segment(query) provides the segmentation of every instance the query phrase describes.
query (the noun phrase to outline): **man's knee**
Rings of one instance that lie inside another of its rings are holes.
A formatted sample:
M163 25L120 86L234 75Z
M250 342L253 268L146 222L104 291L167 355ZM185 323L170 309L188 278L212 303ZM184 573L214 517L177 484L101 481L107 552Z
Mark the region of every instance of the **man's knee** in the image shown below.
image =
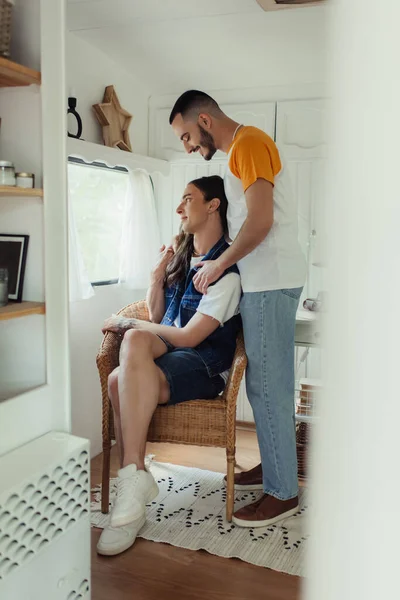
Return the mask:
M129 360L141 359L151 353L151 351L155 335L147 331L131 329L125 333L121 347L121 358L129 356Z

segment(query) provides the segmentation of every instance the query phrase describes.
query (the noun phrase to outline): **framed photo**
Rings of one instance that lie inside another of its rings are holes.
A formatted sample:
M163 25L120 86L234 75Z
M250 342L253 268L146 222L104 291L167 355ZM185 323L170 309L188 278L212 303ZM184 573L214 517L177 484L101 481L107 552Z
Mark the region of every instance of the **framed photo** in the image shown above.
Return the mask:
M0 267L4 267L8 269L8 296L9 300L13 300L18 302L22 301L23 286L29 238L29 235L7 234L0 234Z

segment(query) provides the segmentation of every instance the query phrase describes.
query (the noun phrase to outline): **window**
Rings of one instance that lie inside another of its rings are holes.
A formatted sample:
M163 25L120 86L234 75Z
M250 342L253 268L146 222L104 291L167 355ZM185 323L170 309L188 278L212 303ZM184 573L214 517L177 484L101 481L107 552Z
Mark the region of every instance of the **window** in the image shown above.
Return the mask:
M99 163L88 164L78 159L69 158L68 175L69 195L71 203L83 259L90 281L95 285L104 285L118 282L120 251L126 195L129 183L128 171L122 167L110 168Z

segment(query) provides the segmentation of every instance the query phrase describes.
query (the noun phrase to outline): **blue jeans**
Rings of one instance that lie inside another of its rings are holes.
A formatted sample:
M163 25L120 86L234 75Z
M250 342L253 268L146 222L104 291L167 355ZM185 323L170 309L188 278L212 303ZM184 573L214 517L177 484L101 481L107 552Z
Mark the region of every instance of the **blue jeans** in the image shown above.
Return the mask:
M248 364L246 375L246 385L247 393L254 415L263 471L263 484L264 492L284 501L298 495L297 463L295 433L294 391L295 387L294 360L294 340L296 313L302 288L295 288L262 292L244 293L241 303L241 311Z

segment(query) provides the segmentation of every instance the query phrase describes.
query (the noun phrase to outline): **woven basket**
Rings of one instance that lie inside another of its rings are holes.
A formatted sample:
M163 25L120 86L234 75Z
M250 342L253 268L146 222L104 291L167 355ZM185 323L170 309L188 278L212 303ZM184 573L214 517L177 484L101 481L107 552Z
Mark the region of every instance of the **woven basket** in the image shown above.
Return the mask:
M0 0L0 56L9 57L10 55L11 37L12 17L12 13L13 3L9 0Z

